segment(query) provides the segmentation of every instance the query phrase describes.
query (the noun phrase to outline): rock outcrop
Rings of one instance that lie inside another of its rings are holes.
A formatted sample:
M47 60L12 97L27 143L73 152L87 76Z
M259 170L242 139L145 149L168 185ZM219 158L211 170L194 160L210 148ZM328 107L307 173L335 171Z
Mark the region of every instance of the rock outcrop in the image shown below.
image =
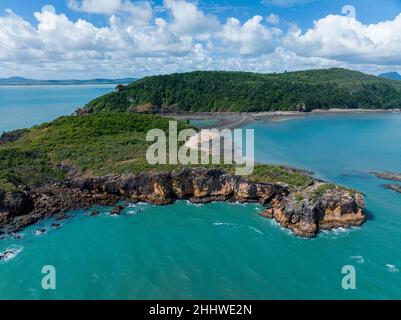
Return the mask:
M321 230L330 230L338 228L348 228L362 225L365 221L365 215L363 211L365 205L364 196L356 192L337 187L325 188L328 185L316 180L313 185L301 191L292 192L280 202L274 201L271 207L262 214L263 216L277 220L281 225L292 230L296 235L304 237L313 237Z
M16 141L28 130L25 129L21 129L17 130L8 132L4 132L0 137L0 145Z
M6 192L0 189L0 215L6 213L13 217L21 216L26 214L33 210L33 201L29 195L26 191L20 192L14 191L16 192Z
M397 181L401 182L401 174L399 173L387 172L388 171L384 172L372 172L372 174L381 179L388 180Z
M401 174L399 173L395 173L386 171L384 172L370 172L378 178L380 179L394 181L401 182ZM386 184L382 186L386 189L394 191L398 193L401 193L401 185L399 184Z
M398 193L401 193L401 185L397 184L387 184L383 186L385 187L383 188L394 191Z
M89 177L71 176L63 183L46 185L25 193L13 194L0 192L0 230L3 225L3 232L13 232L18 231L42 218L53 216L65 211L80 209L88 209L94 205L101 205L112 206L122 200L133 202L145 202L158 205L166 205L178 200L188 200L194 203L208 203L214 201L225 201L247 203L259 203L267 208L263 216L276 219L281 225L292 230L296 234L303 237L313 237L321 230L328 230L341 227L359 226L366 220L363 212L364 204L364 199L361 194L338 188L321 191L322 186L327 184L317 181L303 191L294 190L286 185L278 183L256 183L242 177L230 175L219 169L187 169L172 173L145 173L137 175L110 175L102 177Z

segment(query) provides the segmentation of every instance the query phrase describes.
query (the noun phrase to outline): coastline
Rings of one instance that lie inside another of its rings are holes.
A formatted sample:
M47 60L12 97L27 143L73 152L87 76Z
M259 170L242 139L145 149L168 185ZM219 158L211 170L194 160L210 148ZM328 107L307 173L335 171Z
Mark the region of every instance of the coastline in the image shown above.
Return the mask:
M216 202L260 203L266 210L260 215L266 218L275 220L283 227L292 231L295 235L305 238L314 238L321 231L360 226L367 220L364 212L365 204L364 196L360 193L314 179L305 187L292 187L287 184L278 182L259 182L231 174L221 169L185 168L176 172L111 175L96 177L86 177L70 172L67 179L61 183L48 183L40 187L18 193L0 191L0 241L4 235L12 235L45 218L55 217L57 221L66 219L66 212L79 209L89 209L97 205L116 206L109 214L118 216L125 207L119 205L120 201L133 203L142 202L161 206L170 204L178 200L188 200L192 203L202 204ZM94 211L91 215L97 215Z
M316 109L309 112L287 111L255 112L246 113L238 112L204 112L182 113L166 113L160 114L161 116L183 121L205 121L214 120L217 122L211 125L201 126L205 129L235 129L240 128L252 123L260 121L269 122L276 122L305 117L320 115L326 116L331 115L356 115L393 114L401 114L401 109L389 109L385 110L381 109L346 109L333 108L325 110L321 109Z
M86 177L78 175L59 184L50 181L33 190L14 193L0 190L0 227L11 227L8 232L17 231L47 216L79 208L84 208L100 204L115 204L121 200L142 201L154 204L163 205L171 203L178 199L186 199L196 203L205 203L213 201L259 202L267 207L262 216L275 220L283 227L291 230L297 235L303 237L314 237L322 230L330 230L341 227L346 228L362 225L365 221L364 208L364 198L361 193L313 179L311 184L295 188L283 185L281 180L277 183L270 181L263 182L241 179L221 170L211 169L193 169L187 168L177 173L172 172L155 174L148 172L143 175L101 176ZM238 128L254 121L276 121L290 117L301 117L317 114L370 114L399 112L399 110L346 110L330 109L330 110L306 113L298 112L230 113L210 113L180 114L175 117L217 119L221 128ZM197 139L188 145L193 147L197 143ZM64 198L54 197L55 194L63 194ZM67 177L72 173L67 170ZM165 114L163 116L173 117Z

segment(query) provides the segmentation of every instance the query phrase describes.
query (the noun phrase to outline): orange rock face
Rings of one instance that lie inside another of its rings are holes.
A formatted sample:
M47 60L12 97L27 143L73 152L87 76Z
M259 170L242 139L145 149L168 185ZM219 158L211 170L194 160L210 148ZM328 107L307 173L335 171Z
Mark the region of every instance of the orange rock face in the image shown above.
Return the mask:
M81 208L88 208L95 204L106 205L112 205L121 200L136 202L141 201L158 205L166 205L178 200L188 200L195 203L206 203L214 201L221 201L259 203L268 208L261 215L267 218L274 219L282 226L291 230L298 236L307 237L313 237L321 230L328 230L341 227L346 228L362 225L366 218L363 212L364 205L364 198L362 194L335 187L330 189L326 184L316 181L310 186L303 190L295 190L285 185L277 183L256 183L241 177L230 175L219 169L193 169L187 168L175 173L145 173L138 175L131 175L95 177L81 177L75 176L61 184L51 184L38 188L23 196L0 193L0 211L2 215L0 221L0 228L6 224L16 230L36 221L40 218L66 211ZM18 203L25 206L20 208L24 218L15 219L11 212L19 212ZM29 205L20 199L27 199ZM28 213L26 208L31 208Z

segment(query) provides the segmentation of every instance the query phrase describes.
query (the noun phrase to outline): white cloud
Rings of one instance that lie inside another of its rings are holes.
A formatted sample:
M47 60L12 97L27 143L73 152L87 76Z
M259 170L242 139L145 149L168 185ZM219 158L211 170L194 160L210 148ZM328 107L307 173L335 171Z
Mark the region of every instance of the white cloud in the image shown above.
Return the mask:
M90 13L105 14L113 14L119 10L122 6L121 0L69 0L68 3L69 7L74 10Z
M376 72L401 69L401 15L390 21L367 25L347 16L329 15L315 22L314 27L304 31L293 25L287 30L279 29L280 18L273 14L265 19L257 15L244 22L232 16L223 24L215 16L206 14L194 3L181 0L165 0L162 9L155 10L148 2L134 2L126 0L94 1L69 2L76 10L107 15L110 21L106 26L100 27L84 19L73 21L65 14L56 12L53 7L47 7L33 14L37 23L30 23L8 9L0 18L0 76L20 75L38 78L73 78L137 76L202 69L259 71L264 72L340 66L371 72Z
M140 1L132 2L129 0L68 0L68 5L72 10L89 13L109 15L118 14L123 14L130 15L130 23L137 25L142 25L147 23L151 20L153 13L151 4L147 1Z
M220 29L220 24L218 20L215 16L211 15L206 15L193 3L188 2L181 0L164 0L164 4L167 9L170 10L172 16L174 20L170 26L171 30L179 34L201 36L201 38L207 38L210 33L216 31Z
M280 17L276 14L273 13L269 15L266 20L271 24L276 25L280 24Z
M303 33L298 29L293 29L289 34L284 41L284 45L301 55L308 56L316 56L336 59L353 62L361 62L383 64L390 63L401 63L401 13L394 20L381 22L376 24L365 25L353 18L337 15L329 15L315 22L313 28Z
M229 18L224 26L222 32L218 35L223 39L223 43L228 45L233 44L238 48L240 54L245 55L255 55L270 52L275 48L275 39L280 33L280 29L270 29L263 25L262 22L263 18L260 16L254 16L242 25L238 19L234 18Z

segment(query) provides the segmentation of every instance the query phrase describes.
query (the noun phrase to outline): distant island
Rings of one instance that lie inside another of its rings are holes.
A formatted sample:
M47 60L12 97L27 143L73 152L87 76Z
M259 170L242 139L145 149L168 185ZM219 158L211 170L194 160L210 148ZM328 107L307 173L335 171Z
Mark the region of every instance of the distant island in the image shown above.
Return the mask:
M401 75L397 72L387 72L389 73L384 73L379 75L379 77L386 78L384 79L396 80L401 81Z
M96 99L87 104L83 111L88 113L100 111L130 111L142 113L177 113L200 112L251 112L296 111L307 112L319 109L384 109L388 110L401 108L401 82L395 81L350 70L338 68L267 74L250 73L246 72L204 71L147 77L127 85L118 86L116 91Z
M0 78L0 86L3 85L79 85L102 84L128 84L133 82L138 79L133 78L111 79L102 79L80 80L76 80L72 79L68 80L42 80L30 79L22 77L11 77L7 78Z

